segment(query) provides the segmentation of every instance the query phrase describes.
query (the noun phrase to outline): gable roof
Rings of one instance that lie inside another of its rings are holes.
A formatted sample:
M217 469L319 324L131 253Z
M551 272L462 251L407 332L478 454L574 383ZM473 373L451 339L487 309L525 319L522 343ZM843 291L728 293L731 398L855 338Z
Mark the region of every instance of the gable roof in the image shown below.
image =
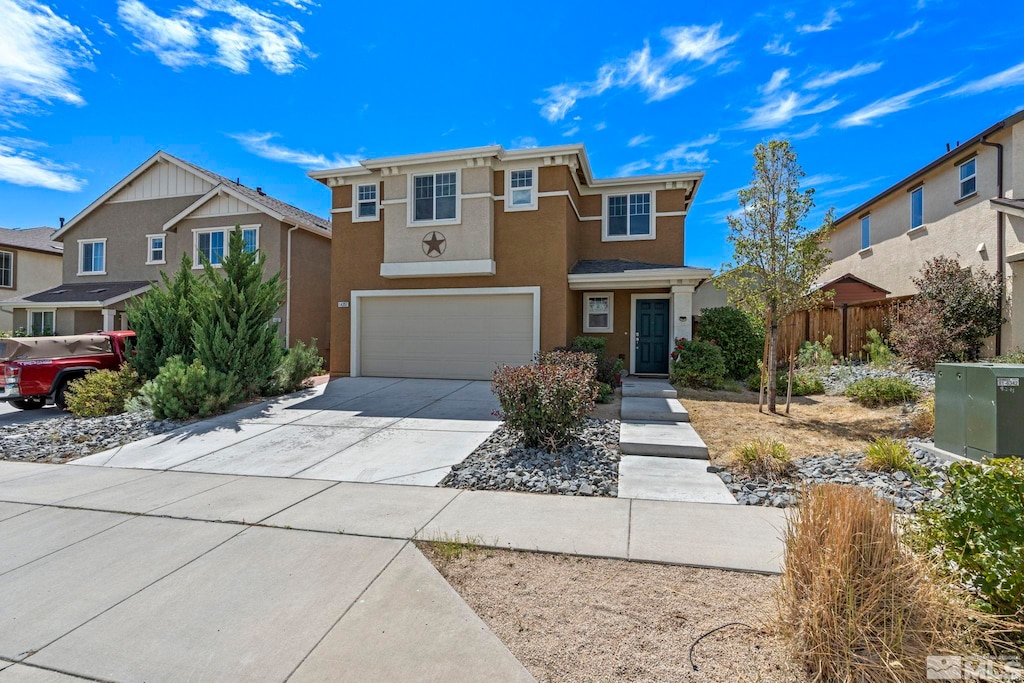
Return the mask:
M45 307L58 308L81 306L106 306L129 298L149 290L152 285L150 281L121 281L117 282L97 282L64 284L44 290L1 302L4 306L17 306L33 308Z
M162 151L158 151L74 217L51 237L57 240L81 220L157 163L163 162L174 165L198 176L216 187L228 188L241 199L280 220L328 237L331 231L329 220L320 217L215 173Z
M887 295L892 293L881 287L860 278L850 273L845 274L824 283L812 286L812 290L821 290L845 280L851 280L883 293Z
M51 240L56 230L49 227L35 227L37 228L18 229L0 228L0 246L9 247L49 254L59 255L63 254L63 244Z

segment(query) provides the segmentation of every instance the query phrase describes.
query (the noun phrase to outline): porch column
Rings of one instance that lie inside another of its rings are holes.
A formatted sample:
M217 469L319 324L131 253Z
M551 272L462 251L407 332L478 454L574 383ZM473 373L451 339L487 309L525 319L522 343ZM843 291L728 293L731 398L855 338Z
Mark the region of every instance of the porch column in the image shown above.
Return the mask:
M689 285L674 285L671 287L673 318L673 340L679 338L692 339L693 319L692 303L695 286Z
M102 321L102 331L113 331L115 328L115 322L116 310L112 309L101 309Z

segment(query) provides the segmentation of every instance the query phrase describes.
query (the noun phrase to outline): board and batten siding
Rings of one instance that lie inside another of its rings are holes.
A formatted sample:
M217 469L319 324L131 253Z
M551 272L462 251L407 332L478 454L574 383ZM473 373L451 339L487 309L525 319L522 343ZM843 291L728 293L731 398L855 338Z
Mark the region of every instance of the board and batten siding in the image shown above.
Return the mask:
M190 218L206 216L216 216L235 215L249 213L261 213L261 210L231 195L220 194L219 196L213 197L189 215Z
M170 163L162 162L156 164L110 198L108 203L137 201L156 198L201 195L212 189L213 185L197 175Z

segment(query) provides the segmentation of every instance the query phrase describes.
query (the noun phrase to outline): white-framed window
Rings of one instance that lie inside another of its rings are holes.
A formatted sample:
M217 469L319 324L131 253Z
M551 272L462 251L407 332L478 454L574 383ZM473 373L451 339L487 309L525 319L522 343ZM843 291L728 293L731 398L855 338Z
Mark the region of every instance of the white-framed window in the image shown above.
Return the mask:
M105 274L105 252L106 238L98 239L79 240L79 275L101 275Z
M436 173L410 176L410 194L411 198L409 219L411 223L457 223L459 219L459 173L455 170Z
M52 309L48 310L30 310L28 313L28 332L30 336L53 336L55 333L55 310Z
M593 293L585 293L583 297L583 332L588 333L613 333L613 292L595 292Z
M202 228L193 230L194 243L193 256L193 268L201 268L203 256L215 267L220 267L230 243L230 233L236 228L230 227L221 227L217 228ZM259 225L240 226L243 239L245 252L256 252L259 248Z
M245 252L254 253L259 249L259 231L257 227L243 227L242 232Z
M910 230L923 226L923 186L914 189L911 193Z
M378 218L379 205L378 200L378 183L360 184L353 185L353 222L366 221L376 221Z
M958 166L959 180L959 198L962 199L977 193L976 158L972 158L965 161Z
M604 241L650 239L655 237L653 192L639 192L619 195L606 195L603 219L603 237Z
M505 211L533 210L537 208L537 169L532 168L528 169L512 169L506 171L505 204Z
M163 234L147 235L147 256L146 265L166 264L166 235Z
M867 250L871 246L870 223L870 213L861 217L861 250Z
M7 251L0 251L0 288L14 288L14 253Z

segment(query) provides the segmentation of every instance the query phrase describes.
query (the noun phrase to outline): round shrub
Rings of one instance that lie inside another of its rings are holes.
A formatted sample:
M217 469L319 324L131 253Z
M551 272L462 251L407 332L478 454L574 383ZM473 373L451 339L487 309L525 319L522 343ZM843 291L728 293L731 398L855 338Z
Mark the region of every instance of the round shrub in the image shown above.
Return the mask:
M729 306L703 309L694 339L714 343L721 350L726 370L726 376L732 379L743 379L756 370L758 361L762 355L764 339L764 331L757 326L748 315L736 308Z
M677 339L672 355L672 361L670 371L670 378L673 383L678 383L691 388L717 389L722 387L726 373L726 368L722 353L718 346L707 341Z
M69 383L66 395L67 410L79 417L99 417L125 413L125 402L136 394L140 388L139 376L133 368L126 364L117 371L101 370L90 373Z
M277 392L284 393L293 392L310 385L309 380L323 371L323 360L318 351L316 338L312 338L309 347L302 340L296 340L291 348L287 350L275 374L274 388Z
M900 377L884 377L880 378L867 378L856 381L847 388L846 396L867 407L881 407L916 401L920 395L920 390L907 379Z
M145 384L142 389L143 397L150 403L156 419L184 419L195 416L206 417L221 412L229 406L237 391L234 378L206 368L198 359L187 365L177 356L172 356L160 369L156 377Z

